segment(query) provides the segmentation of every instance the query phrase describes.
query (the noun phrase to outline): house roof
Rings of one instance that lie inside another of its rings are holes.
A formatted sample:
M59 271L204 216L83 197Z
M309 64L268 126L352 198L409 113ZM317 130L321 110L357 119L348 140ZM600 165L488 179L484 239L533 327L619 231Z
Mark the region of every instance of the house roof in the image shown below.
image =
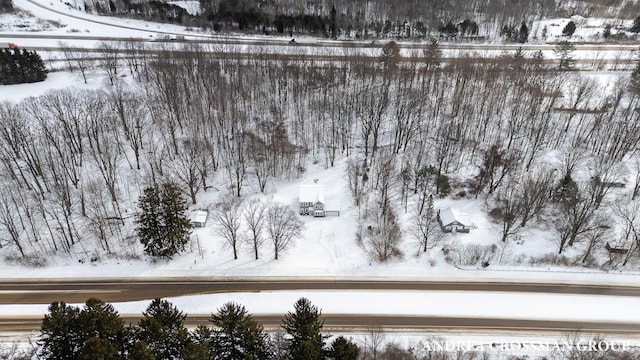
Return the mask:
M300 188L299 198L299 202L309 202L314 203L319 202L324 204L325 202L324 185L301 185Z
M198 210L196 211L192 211L190 215L190 221L193 223L205 223L207 219L208 213L207 211Z
M440 210L439 214L441 222L444 226L449 225L455 223L462 225L468 225L463 221L462 221L457 213L450 207L447 208L442 210Z

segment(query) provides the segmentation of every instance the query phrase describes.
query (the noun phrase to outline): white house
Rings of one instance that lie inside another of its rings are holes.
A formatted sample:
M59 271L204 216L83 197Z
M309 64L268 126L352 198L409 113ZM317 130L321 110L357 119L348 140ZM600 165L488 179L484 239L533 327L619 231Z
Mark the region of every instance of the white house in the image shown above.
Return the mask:
M325 199L324 186L320 185L300 185L299 202L299 211L300 215L311 215L315 217L325 217Z
M437 215L437 219L441 227L444 232L457 232L466 233L470 232L470 224L467 224L461 220L451 207L442 210L438 210Z
M190 221L193 226L197 228L204 227L206 223L208 216L208 211L198 210L194 211L191 211L190 217Z

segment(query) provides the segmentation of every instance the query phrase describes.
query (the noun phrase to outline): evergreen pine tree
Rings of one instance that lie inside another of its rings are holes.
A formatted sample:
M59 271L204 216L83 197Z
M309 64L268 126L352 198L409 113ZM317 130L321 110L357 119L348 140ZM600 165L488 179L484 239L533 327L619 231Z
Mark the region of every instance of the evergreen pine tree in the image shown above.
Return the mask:
M19 51L14 49L6 49L7 59L7 67L5 76L6 80L5 84L17 84L22 83L22 75L18 65Z
M12 0L0 0L0 13L4 12L8 12L12 10L13 8Z
M0 52L0 85L5 85L13 83L10 77L14 75L13 74L10 69L10 65L12 62L10 51L9 49L2 49Z
M332 343L330 348L328 352L328 359L333 360L357 360L360 354L360 350L357 345L342 336L338 336Z
M137 232L139 239L145 248L145 252L151 256L169 258L183 251L188 243L191 229L191 224L186 214L187 207L186 202L179 191L177 185L173 183L164 183L161 188L151 187L146 188L139 200L139 207L141 211L137 218L138 227Z
M82 343L82 349L79 354L79 359L120 359L124 345L124 323L112 305L95 298L90 298L85 304L85 306L78 316L77 321L77 325L80 329L80 336Z
M89 337L85 342L82 350L81 350L77 359L80 360L121 360L122 358L118 351L114 349L114 344L108 340L103 338L95 337Z
M26 82L37 82L46 80L47 75L47 71L43 61L39 54L34 51L29 51L23 50L23 56L26 56L28 59L27 64L28 62L28 78Z
M330 35L333 40L337 39L338 33L337 16L337 12L335 6L332 6L330 13L329 25Z
M158 191L155 187L147 187L139 200L139 207L141 211L137 218L138 227L136 231L141 242L145 247L145 252L153 256L159 256L163 247L164 238L161 224L162 220L162 210L160 198Z
M437 39L431 37L429 46L423 50L423 52L427 69L432 70L439 69L441 64L442 58L442 50L440 49L440 45Z
M640 16L636 17L638 18L635 18L633 23L629 30L630 31L635 33L639 33L640 31Z
M574 22L573 21L569 21L562 31L562 35L565 36L571 37L574 33L576 29L576 26Z
M207 327L203 325L199 325L190 335L190 340L183 351L183 360L198 360L217 359L214 355L213 336L213 332Z
M518 34L518 42L523 43L527 42L529 34L529 31L527 26L524 20L523 20L520 27Z
M449 21L446 25L441 26L438 30L443 36L447 36L452 38L457 36L458 34L458 28L451 22L453 21Z
M321 333L324 321L320 320L321 311L315 306L313 306L309 300L305 298L301 298L294 305L294 312L287 313L284 318L282 327L290 337L289 344L289 355L291 360L317 360L324 359L324 337Z
M602 35L604 39L608 39L611 35L611 26L612 25L609 24L605 25Z
M76 359L81 345L77 322L79 314L79 309L67 305L63 302L53 302L48 309L48 313L44 317L41 326L41 334L39 343L41 346L40 357L44 359L71 360Z
M15 75L18 83L30 83L30 69L31 65L30 63L29 54L25 49L20 50L14 50L13 55L14 62L15 66Z
M383 46L382 51L381 61L383 65L386 74L394 71L397 67L401 59L400 51L400 47L396 42L392 40Z
M47 76L47 72L44 64L41 58L36 52L16 49L2 49L0 52L0 85L16 84L23 83L31 83L45 80Z
M168 245L166 257L170 257L175 254L184 251L189 240L192 226L189 219L186 214L187 208L187 204L178 187L175 183L165 183L162 188L161 197L164 219L164 223L165 231L164 235Z
M138 323L137 339L142 342L137 348L138 358L143 358L142 356L149 352L157 359L180 359L185 348L189 341L189 335L187 330L184 325L186 315L166 300L154 299L143 314L143 318ZM146 348L141 345L146 345Z
M155 360L153 353L149 348L144 341L140 340L136 340L134 344L128 358L131 360Z
M629 90L637 95L640 95L640 60L639 60L631 73L630 82L628 86Z
M559 59L560 60L558 69L561 71L565 71L572 70L576 62L573 56L573 52L575 49L574 45L567 41L562 41L554 48L554 52Z
M578 202L580 193L578 187L577 183L573 179L571 173L566 173L557 186L555 192L553 196L553 200L566 208L569 208L573 206Z
M112 305L105 303L98 299L92 298L86 301L85 307L81 310L75 307L68 306L62 302L55 302L50 305L48 314L44 317L41 327L41 349L40 358L46 359L65 360L98 359L104 360L121 359L123 355L124 341L124 326L122 321Z
M213 334L213 344L214 352L217 360L242 360L265 359L269 358L269 350L267 342L267 335L264 333L262 325L255 321L251 315L247 313L244 307L238 304L232 303L227 303L220 308L216 314L212 314L211 322L217 327Z

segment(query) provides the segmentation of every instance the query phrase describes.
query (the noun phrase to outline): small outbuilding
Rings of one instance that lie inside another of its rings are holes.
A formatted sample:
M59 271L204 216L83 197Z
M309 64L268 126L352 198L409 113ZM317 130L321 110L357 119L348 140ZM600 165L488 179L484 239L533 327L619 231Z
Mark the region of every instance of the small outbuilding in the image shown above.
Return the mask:
M442 210L439 209L437 213L437 219L443 232L451 233L449 232L469 233L471 228L470 224L464 222L454 210L450 207Z
M202 210L195 210L197 211L192 211L190 215L190 221L193 226L197 228L200 228L205 227L208 217L208 211Z

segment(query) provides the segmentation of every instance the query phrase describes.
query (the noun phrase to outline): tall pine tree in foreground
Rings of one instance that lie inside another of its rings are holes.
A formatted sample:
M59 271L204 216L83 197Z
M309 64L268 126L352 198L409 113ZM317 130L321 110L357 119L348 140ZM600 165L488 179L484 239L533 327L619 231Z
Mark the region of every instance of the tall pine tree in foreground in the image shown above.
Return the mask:
M90 359L115 360L123 358L124 341L126 334L123 321L119 317L112 305L95 298L86 301L85 307L81 310L76 307L69 306L62 302L54 302L49 307L49 312L44 318L41 325L41 336L39 342L41 346L39 359L68 360L86 360Z
M186 315L176 307L167 301L160 299L154 299L143 314L143 318L139 321L136 339L138 340L134 345L133 357L143 359L150 354L156 359L182 359L183 352L189 343L189 334L184 324Z
M338 336L332 343L329 349L328 354L328 359L333 360L357 360L359 356L360 352L358 346L351 341L347 339L342 336Z
M267 336L263 330L263 326L255 320L246 310L244 306L231 302L224 305L220 308L216 314L212 314L211 322L215 325L216 329L213 334L213 345L214 351L217 360L250 360L267 359L271 358L269 349Z
M289 351L291 360L317 360L324 359L324 337L321 333L324 321L320 319L321 311L306 298L301 298L294 304L294 312L287 313L284 318L282 327L290 337L289 342Z
M189 240L192 226L186 214L187 207L186 202L175 183L165 183L161 187L153 186L146 188L139 200L139 207L141 211L137 218L137 234L147 254L156 257L170 258L184 250Z
M40 357L44 359L76 359L81 345L79 332L76 326L79 314L79 309L75 307L69 306L62 302L54 302L49 307L48 314L45 315L41 325L41 335L39 343L41 347Z

